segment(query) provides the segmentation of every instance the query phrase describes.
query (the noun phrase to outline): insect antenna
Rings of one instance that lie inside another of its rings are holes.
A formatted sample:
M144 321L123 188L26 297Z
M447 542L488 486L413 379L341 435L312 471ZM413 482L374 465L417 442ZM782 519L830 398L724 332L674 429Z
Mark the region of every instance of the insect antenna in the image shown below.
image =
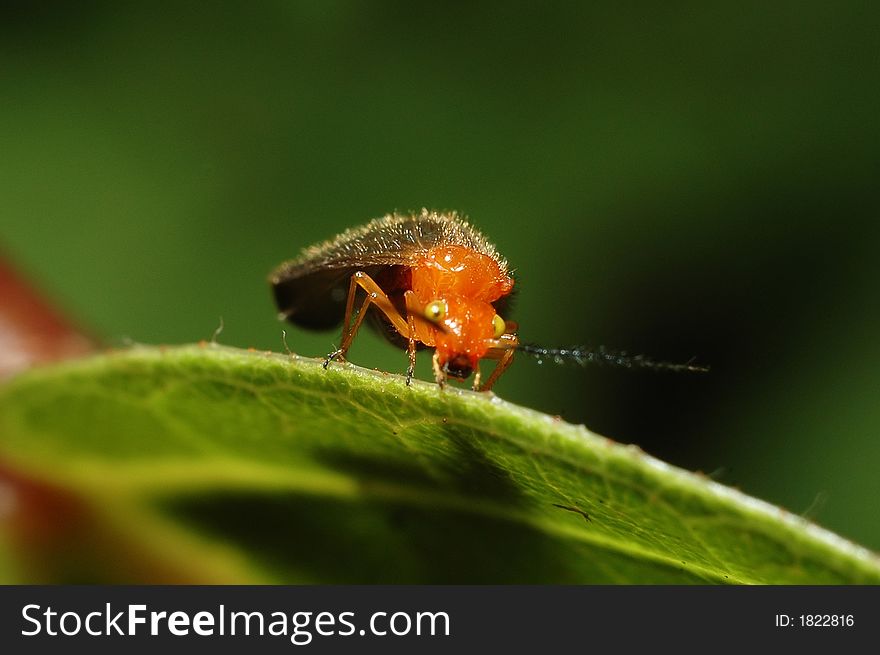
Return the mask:
M708 367L695 364L692 359L684 363L673 363L655 360L645 355L631 355L626 352L609 349L603 346L592 348L580 346L557 348L550 348L528 343L522 343L517 346L517 350L534 357L540 365L546 359L558 364L570 363L582 366L594 364L633 369L637 368L663 371L704 373L709 371Z

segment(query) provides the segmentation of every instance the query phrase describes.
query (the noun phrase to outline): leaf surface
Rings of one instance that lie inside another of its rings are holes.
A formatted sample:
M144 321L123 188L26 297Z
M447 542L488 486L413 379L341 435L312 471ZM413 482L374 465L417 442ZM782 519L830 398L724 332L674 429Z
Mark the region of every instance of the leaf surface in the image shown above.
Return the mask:
M51 546L29 556L31 575L43 581L161 581L309 583L738 583L815 584L880 583L880 565L875 555L789 513L565 422L482 394L416 381L408 388L400 377L334 363L326 372L317 360L205 345L168 348L140 347L31 371L0 388L0 459L19 474L57 486L80 504ZM27 546L11 522L11 550Z

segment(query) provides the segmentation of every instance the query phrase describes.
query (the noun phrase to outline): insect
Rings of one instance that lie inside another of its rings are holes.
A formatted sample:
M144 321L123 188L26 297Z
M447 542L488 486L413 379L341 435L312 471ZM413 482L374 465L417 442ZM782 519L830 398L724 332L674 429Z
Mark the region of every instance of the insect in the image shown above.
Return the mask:
M668 364L622 353L580 348L549 349L519 342L516 323L505 318L515 284L506 261L482 234L456 213L442 213L424 210L416 214L391 214L345 232L331 240L306 248L297 259L280 264L268 277L281 318L308 329L331 329L343 323L340 346L324 358L325 369L332 360L343 361L357 332L365 320L395 345L407 350L409 358L406 381L411 384L418 349L434 348L432 363L435 380L442 388L449 378L466 381L473 373L473 390L489 390L510 365L517 350L536 357L577 363L602 362L619 366L687 370L703 370L689 364ZM480 361L497 360L496 366L486 380L481 378Z

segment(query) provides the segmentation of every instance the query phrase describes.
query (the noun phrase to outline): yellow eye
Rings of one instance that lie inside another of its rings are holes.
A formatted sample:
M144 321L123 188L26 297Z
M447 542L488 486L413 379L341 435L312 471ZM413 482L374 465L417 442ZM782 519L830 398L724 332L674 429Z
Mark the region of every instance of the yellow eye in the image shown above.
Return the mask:
M499 338L505 333L506 329L506 323L500 316L496 314L493 318L494 337Z
M441 300L435 300L427 305L424 310L424 317L432 322L439 322L445 318L447 311L447 303Z

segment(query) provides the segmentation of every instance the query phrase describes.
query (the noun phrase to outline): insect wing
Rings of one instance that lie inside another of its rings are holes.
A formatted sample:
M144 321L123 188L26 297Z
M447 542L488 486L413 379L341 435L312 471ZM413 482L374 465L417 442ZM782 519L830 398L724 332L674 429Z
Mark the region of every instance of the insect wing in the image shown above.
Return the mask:
M278 310L284 318L301 327L314 330L326 330L337 326L343 319L350 278L357 267L321 270L292 270L291 274L272 280L272 289Z

